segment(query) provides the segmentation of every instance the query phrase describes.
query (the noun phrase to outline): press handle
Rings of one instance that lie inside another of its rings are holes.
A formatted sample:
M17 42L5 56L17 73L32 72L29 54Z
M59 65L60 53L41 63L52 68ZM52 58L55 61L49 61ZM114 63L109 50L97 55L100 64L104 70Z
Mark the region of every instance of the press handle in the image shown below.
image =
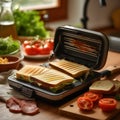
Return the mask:
M110 76L115 74L120 73L120 66L110 66L106 68L106 70L99 72L101 73L101 77Z
M110 66L106 68L106 70L110 71L111 75L112 74L120 73L120 66Z

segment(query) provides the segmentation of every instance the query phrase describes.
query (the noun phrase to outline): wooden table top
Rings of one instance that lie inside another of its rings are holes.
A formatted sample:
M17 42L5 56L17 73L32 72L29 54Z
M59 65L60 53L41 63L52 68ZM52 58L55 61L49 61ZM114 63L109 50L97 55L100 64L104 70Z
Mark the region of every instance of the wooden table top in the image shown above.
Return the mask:
M61 106L58 106L54 105L40 99L40 98L36 100L38 101L37 102L40 109L40 113L36 115L32 116L20 114L21 113L16 114L9 112L9 111L6 107L5 103L0 102L0 120L73 120L73 118L68 117L61 115L58 109ZM120 67L120 53L112 52L110 51L108 54L107 60L105 66L101 69L104 69L109 66L112 65L119 65ZM44 62L44 61L47 62L47 60L29 60L25 59L23 62L23 64L35 64L37 65ZM116 119L115 117L114 120L120 120L120 113L117 117L116 115Z

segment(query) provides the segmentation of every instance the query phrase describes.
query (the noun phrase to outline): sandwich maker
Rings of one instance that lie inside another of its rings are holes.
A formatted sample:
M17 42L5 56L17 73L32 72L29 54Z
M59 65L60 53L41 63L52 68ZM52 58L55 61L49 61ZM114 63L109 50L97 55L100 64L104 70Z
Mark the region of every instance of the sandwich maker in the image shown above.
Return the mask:
M84 90L89 88L90 84L94 81L100 79L102 75L103 76L105 72L97 72L95 71L101 69L104 65L106 61L107 56L109 47L109 41L105 35L101 33L85 29L72 27L73 26L62 26L57 28L55 33L54 40L54 47L52 57L54 56L57 59L63 59L84 65L90 68L90 70L89 74L87 74L80 78L77 78L77 82L73 83L72 85L68 86L62 90L57 92L53 92L49 90L44 89L37 86L35 86L29 83L17 80L16 79L14 75L8 77L8 81L9 85L23 94L28 97L33 97L37 96L53 101L59 101L72 95L73 96L74 96L76 92L80 93ZM41 65L45 66L49 66L49 62L46 63Z

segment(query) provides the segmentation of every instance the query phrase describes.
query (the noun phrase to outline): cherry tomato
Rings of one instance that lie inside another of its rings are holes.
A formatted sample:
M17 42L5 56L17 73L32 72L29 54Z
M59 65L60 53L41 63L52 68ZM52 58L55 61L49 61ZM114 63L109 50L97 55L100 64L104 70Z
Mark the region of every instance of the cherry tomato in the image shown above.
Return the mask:
M31 41L27 40L25 42L24 40L23 46L25 53L29 55L46 55L50 54L51 50L53 50L53 46L54 44L52 40L40 41L42 40L29 40Z
M34 46L39 47L40 47L41 44L39 43L35 43Z
M94 93L90 91L89 91L85 93L84 92L84 97L89 97L87 98L91 99L91 101L95 102L99 100L101 97L102 99L102 95L100 94Z
M42 41L38 40L34 41L33 40L33 45L37 46L35 47L40 47L42 45Z
M31 42L27 40L26 39L23 43L23 45L24 47L31 44Z
M46 46L41 46L37 48L39 55L45 55L50 54L50 51L48 47Z
M103 98L99 100L99 107L104 111L109 111L107 112L115 110L117 105L117 101L115 99L111 98Z
M38 54L38 50L37 49L34 45L30 46L32 45L28 45L24 47L25 52L29 55L37 55Z
M54 42L52 41L48 41L45 43L46 47L47 45L49 49L52 50L53 50L54 44Z
M81 111L82 110L92 110L93 108L93 102L87 97L79 97L77 100L77 104Z

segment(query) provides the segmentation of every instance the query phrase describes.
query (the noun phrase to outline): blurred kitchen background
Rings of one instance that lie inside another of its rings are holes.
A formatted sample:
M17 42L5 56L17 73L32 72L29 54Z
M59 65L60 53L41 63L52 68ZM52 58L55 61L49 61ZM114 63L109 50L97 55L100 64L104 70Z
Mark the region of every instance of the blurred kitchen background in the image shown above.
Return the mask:
M41 12L41 16L45 22L47 27L52 28L50 29L55 29L59 26L64 25L70 25L79 27L83 27L83 22L82 24L81 19L84 19L83 13L85 9L84 10L85 3L87 0L46 0L39 0L39 4L38 1L32 0L24 0L26 1L21 0L17 0L15 4L17 7L17 5L24 8L22 9L31 9L40 10ZM117 36L120 36L120 1L118 0L88 0L88 2L86 8L86 14L88 19L86 22L88 30L89 29L97 30L100 31ZM36 5L32 7L30 6L34 4ZM113 14L114 14L116 13L116 15L114 15L114 18L113 18ZM107 5L104 5L104 1L105 3ZM24 6L25 3L25 8ZM102 3L103 1L103 5Z
M34 10L39 12L40 20L41 22L42 20L44 24L44 26L42 26L42 28L43 30L45 25L46 30L53 31L50 33L53 33L52 36L54 36L54 30L55 31L57 27L64 25L69 25L77 27L90 29L93 30L102 32L109 36L110 36L110 48L120 51L120 1L118 0L13 0L13 9L17 9L18 8L21 10L25 11L30 10ZM27 22L32 28L33 30L33 26L31 22ZM22 20L22 18L21 18L17 21ZM44 31L46 35L46 31L44 29ZM0 0L0 5L1 3L2 0ZM38 23L41 24L43 25L42 23ZM34 21L36 19L35 17ZM10 0L5 0L8 1ZM0 9L1 11L1 7Z

